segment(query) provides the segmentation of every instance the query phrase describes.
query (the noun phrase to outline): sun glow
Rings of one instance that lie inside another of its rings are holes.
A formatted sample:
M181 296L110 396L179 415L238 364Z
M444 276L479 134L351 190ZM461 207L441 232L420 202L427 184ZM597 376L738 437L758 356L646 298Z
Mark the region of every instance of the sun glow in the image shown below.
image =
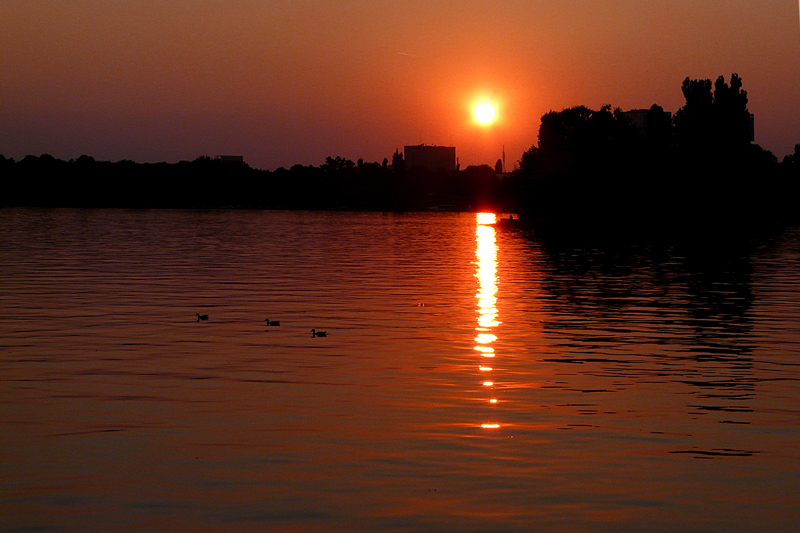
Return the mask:
M477 105L474 110L474 114L475 118L479 123L484 124L488 124L492 122L495 118L496 112L494 108L491 104L485 102Z
M496 223L497 218L496 214L487 212L476 213L476 220L478 225L492 225Z

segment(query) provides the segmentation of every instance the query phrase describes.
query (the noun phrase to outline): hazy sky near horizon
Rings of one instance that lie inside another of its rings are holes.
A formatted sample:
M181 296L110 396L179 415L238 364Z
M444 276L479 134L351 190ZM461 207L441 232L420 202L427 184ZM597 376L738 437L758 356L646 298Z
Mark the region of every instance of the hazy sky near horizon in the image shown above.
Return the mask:
M680 88L683 79L741 75L756 122L756 142L782 159L800 140L800 17L796 0L677 0L662 2L636 0L546 1L343 0L325 3L308 0L135 0L1 0L0 11L0 155L17 158L46 153L65 160L87 154L101 160L176 161L223 154L243 155L251 166L267 169L322 163L327 155L378 162L409 143L455 145L461 165L494 164L505 148L508 168L536 141L541 114L575 105L644 108L656 103L673 112L684 104ZM495 102L499 116L493 124L481 127L473 118L471 108L480 98Z

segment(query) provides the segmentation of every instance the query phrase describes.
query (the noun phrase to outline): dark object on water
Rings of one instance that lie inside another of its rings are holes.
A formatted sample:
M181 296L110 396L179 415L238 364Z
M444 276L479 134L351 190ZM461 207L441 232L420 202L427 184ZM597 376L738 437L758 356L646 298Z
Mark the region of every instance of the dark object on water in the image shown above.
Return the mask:
M327 336L327 332L325 331L318 331L314 329L311 330L312 336L313 337L325 337Z
M210 315L206 314L202 315L198 313L196 314L197 318L197 322L201 321L202 320L208 320L209 316Z
M268 318L264 320L267 326L280 326L280 321L270 321Z

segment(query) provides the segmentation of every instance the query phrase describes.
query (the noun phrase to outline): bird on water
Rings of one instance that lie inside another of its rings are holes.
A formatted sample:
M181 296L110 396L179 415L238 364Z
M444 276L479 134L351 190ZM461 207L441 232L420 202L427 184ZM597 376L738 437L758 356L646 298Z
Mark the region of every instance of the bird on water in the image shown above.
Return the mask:
M327 335L327 331L318 331L314 329L311 330L312 336L313 337L326 337Z
M197 322L200 322L202 320L208 320L209 316L208 314L204 314L202 315L198 313L196 314L197 320Z
M280 321L271 321L267 318L265 321L266 326L280 326Z

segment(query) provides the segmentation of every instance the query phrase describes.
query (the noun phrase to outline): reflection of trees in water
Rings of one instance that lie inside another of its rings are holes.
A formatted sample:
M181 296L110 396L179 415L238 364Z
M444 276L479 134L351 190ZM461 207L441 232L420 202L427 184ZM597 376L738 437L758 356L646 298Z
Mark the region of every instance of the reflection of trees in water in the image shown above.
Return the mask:
M559 348L559 357L550 361L570 363L600 363L602 368L589 370L599 376L617 376L636 379L653 378L660 382L679 382L692 386L696 399L703 399L702 405L689 405L696 410L733 412L750 411L740 402L752 398L756 379L753 375L753 327L752 257L755 252L755 245L704 240L679 244L667 241L616 242L608 239L579 241L533 232L529 236L542 258L540 278L546 331Z
M693 253L684 258L685 285L689 300L685 308L693 331L696 348L692 348L698 360L724 359L749 357L754 344L749 339L753 327L752 318L749 314L754 298L752 291L752 266L749 254L736 250L716 250L718 251Z

